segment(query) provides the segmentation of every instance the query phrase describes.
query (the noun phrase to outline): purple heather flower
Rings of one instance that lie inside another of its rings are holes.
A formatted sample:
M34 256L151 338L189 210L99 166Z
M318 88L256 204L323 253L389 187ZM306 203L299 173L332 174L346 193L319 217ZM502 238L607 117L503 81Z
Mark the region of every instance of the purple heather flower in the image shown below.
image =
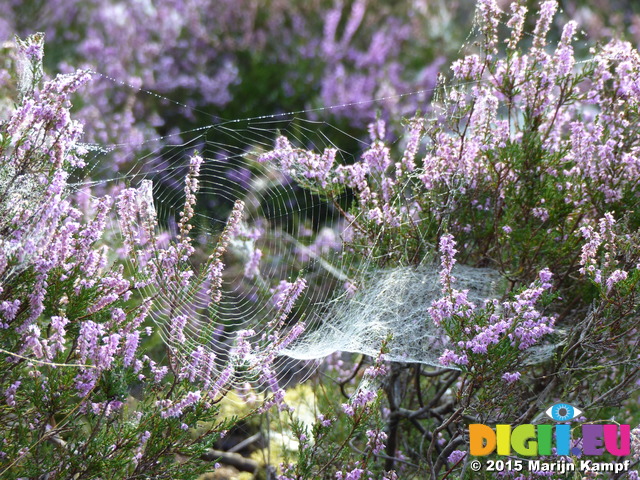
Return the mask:
M381 141L375 141L370 148L365 151L362 155L362 161L369 167L369 171L374 172L384 173L392 163L392 161L389 148L384 145Z
M26 330L26 334L23 340L23 348L28 351L30 350L34 355L37 359L41 359L45 357L45 353L44 342L41 338L41 333L40 328L36 325L29 325Z
M251 254L249 259L245 265L244 275L247 279L251 279L255 278L260 275L259 267L260 261L263 255L261 250L256 248Z
M544 48L546 40L546 36L549 30L553 18L559 5L555 0L548 0L543 2L539 10L539 16L533 33L534 37L533 47L540 49Z
M170 338L175 342L180 344L184 344L186 342L186 338L184 332L185 327L187 326L188 318L186 315L177 315L170 323Z
M440 364L444 366L455 365L453 366L462 365L468 365L468 358L466 354L460 355L457 354L453 351L449 349L445 349L443 353L439 358Z
M383 451L385 447L385 443L384 443L387 438L387 434L385 432L377 430L367 430L366 435L368 439L367 443L367 447L371 450L374 455L376 455Z
M507 42L508 48L514 51L522 36L527 11L527 7L525 5L521 5L514 1L511 6L512 15L506 25L511 29L511 34L510 38Z
M607 293L610 292L614 285L626 279L628 275L626 271L617 269L610 275L605 284L607 289Z
M286 317L291 311L296 301L306 287L306 280L300 276L293 283L283 280L274 288L270 290L273 295L271 301L278 311L281 312L281 317Z
M22 302L18 299L16 299L11 301L7 300L0 302L0 314L1 318L3 318L5 322L10 322L14 320L20 307Z
M344 480L359 480L364 472L364 470L359 468L354 468L354 469L348 472L347 473L345 477L344 475Z
M209 394L210 398L215 398L227 385L233 376L234 370L233 366L229 365L220 373L213 386Z
M521 376L520 372L515 372L511 373L507 372L502 375L502 379L506 382L509 383L513 383L517 381L520 377Z
M133 362L139 343L140 332L136 330L136 331L126 334L123 349L123 362L124 366L130 366Z
M370 137L371 141L374 142L377 140L384 141L386 133L386 125L384 120L379 119L373 122L368 125L368 130Z
M13 407L16 405L15 399L15 395L17 391L17 390L21 384L21 381L17 381L12 384L6 389L5 394L6 402L8 406Z
M161 417L164 418L179 417L183 414L183 410L197 403L201 400L201 393L199 390L192 392L188 392L183 399L175 403L169 402L167 406L163 403L157 405L161 406L165 409L161 413Z
M229 180L238 185L243 189L247 189L250 187L251 177L251 172L248 168L240 167L238 168L232 168L226 171L225 175Z
M402 171L412 173L415 169L415 160L418 150L424 129L424 120L420 118L415 118L411 120L409 127L409 135L401 163Z
M551 287L552 286L550 282L553 276L552 272L547 268L546 268L542 270L538 273L540 281L542 284L542 288L546 289Z
M66 317L54 316L51 319L51 332L48 339L48 352L47 357L53 359L57 352L62 352L65 348L65 334L66 336L65 326L70 322Z
M467 454L468 453L460 450L455 450L453 451L452 451L447 460L450 463L454 464L458 464Z

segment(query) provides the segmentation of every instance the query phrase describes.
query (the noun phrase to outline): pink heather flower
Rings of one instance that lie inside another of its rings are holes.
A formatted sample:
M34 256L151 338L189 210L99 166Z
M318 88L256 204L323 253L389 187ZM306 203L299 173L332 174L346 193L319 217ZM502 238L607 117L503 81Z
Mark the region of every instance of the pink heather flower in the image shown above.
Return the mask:
M602 243L602 236L590 226L581 227L580 231L582 235L587 241L583 246L580 261L581 268L579 273L586 274L595 270L597 252Z
M376 365L368 367L364 372L364 375L370 378L375 378L386 375L388 372L388 367L385 365L380 364L382 365Z
M38 359L42 359L45 355L45 351L42 338L41 340L41 331L37 325L29 325L27 328L26 335L23 341L23 346L25 350L33 352L34 356Z
M75 377L75 386L78 393L80 397L86 397L92 390L95 386L98 378L99 373L97 369L88 369L86 370L81 370L79 374Z
M218 303L221 299L222 275L225 266L221 259L228 247L231 238L241 233L241 223L245 205L242 200L236 200L234 206L214 251L209 258L210 264L208 272L208 277L210 284L207 294L211 296L211 303Z
M112 322L114 326L118 326L126 320L126 315L123 309L118 307L111 310L111 316Z
M87 310L88 313L94 313L99 311L118 300L120 298L120 294L114 292L112 293L108 293L101 297L97 302L90 306Z
M199 373L200 378L203 379L203 388L205 391L208 390L216 374L216 366L215 362L216 358L216 353L204 351L203 355L202 366Z
M284 350L301 335L304 331L306 327L304 322L300 321L294 325L280 341L275 345L275 349L278 351Z
M348 403L342 404L341 406L343 410L347 415L352 416L355 414L355 407L364 407L375 400L377 396L375 392L368 390L364 389L360 389L350 398Z
M145 447L145 446L151 435L149 431L144 431L140 436L138 446L136 449L136 453L134 455L134 461L137 463L142 459Z
M355 415L355 411L353 405L346 403L345 403L341 405L342 410L349 416L351 416L351 417Z
M1 328L8 328L8 323L14 320L16 316L21 304L20 300L17 299L12 301L7 300L0 302L0 318L6 322L0 325Z
M91 411L94 415L98 415L108 417L113 413L120 409L123 405L123 402L114 400L115 401L99 402L91 402L90 407Z
M496 1L497 0L479 0L477 4L477 21L480 26L481 30L485 37L486 47L489 53L493 54L497 53L498 33L498 29L502 13Z
M523 5L519 5L516 1L511 4L512 15L506 25L511 29L511 35L507 43L509 50L515 50L516 47L522 36L524 23L525 21L527 11L527 7Z
M354 296L358 289L356 285L352 282L348 280L344 283L343 287L346 293L347 297L349 297L349 298Z
M225 266L223 262L219 258L215 258L211 264L208 270L207 276L210 283L209 289L207 291L207 295L211 295L211 303L219 303L222 298L222 294L221 289L223 281L222 277Z
M25 55L30 59L37 62L41 61L43 57L43 43L35 44L31 43L31 44L25 46L22 50Z
M241 229L240 230L240 226L243 216L245 205L242 200L235 200L233 209L228 219L222 236L219 242L224 246L222 247L226 249L231 238L239 234Z
M454 257L457 252L455 248L456 243L452 234L446 234L441 237L439 245L439 250L442 257L442 267L450 273L453 266L456 262Z
M435 325L439 326L445 320L451 317L454 313L454 306L451 301L451 300L448 296L446 297L434 300L429 308L427 309L429 316Z
M222 371L216 380L209 394L210 398L215 398L227 385L231 379L234 372L233 366L229 365Z
M294 155L294 150L287 138L283 136L278 136L275 141L274 149L258 156L257 161L263 163L275 163L278 159L282 163L286 162L290 164L289 158Z
M520 372L516 372L510 373L507 372L502 375L502 379L506 382L509 383L513 383L517 381L521 376Z
M576 22L572 20L565 25L563 31L561 41L554 55L554 66L556 75L561 78L571 74L575 65L574 52L571 45L577 26Z
M153 375L154 382L159 384L162 380L167 374L169 370L167 366L157 367L154 365L150 367Z
M203 361L205 356L205 352L203 346L199 346L191 352L190 355L191 360L187 364L183 366L179 375L182 379L183 378L187 377L190 382L194 382L199 372L199 366Z
M115 357L119 350L119 344L122 337L117 332L102 338L103 344L93 354L92 360L94 361L95 365L102 369L106 370L110 368L114 361Z
M503 232L508 235L509 234L512 232L512 228L510 226L506 225L502 227Z
M631 454L634 459L640 459L640 425L631 430Z
M178 238L186 249L190 246L190 242L189 233L192 227L188 224L194 214L193 208L196 203L196 193L199 188L198 178L203 159L200 155L195 155L190 158L190 163L189 170L185 179L185 185L184 189L185 195L185 204L183 210L180 214L180 219L178 224L179 228L179 233Z
M469 55L457 60L452 64L451 69L454 73L454 77L461 80L466 78L473 79L479 78L482 72L483 64L479 56L474 54L475 55Z
M534 216L535 217L539 219L543 222L544 222L549 219L549 214L547 208L535 207L532 212Z
M606 282L607 293L610 292L614 285L626 279L628 275L626 271L617 269L610 275Z
M252 348L247 338L251 337L255 335L255 331L251 329L247 330L241 330L237 332L236 337L236 344L233 350L233 355L239 359L243 360L248 357L251 352Z
M329 175L334 165L337 152L336 148L329 148L325 149L322 155L301 149L294 149L285 137L280 136L276 140L275 148L271 151L260 155L257 161L264 162L273 162L278 161L282 170L294 178L311 180L322 188L326 187L329 182Z
M541 4L539 11L539 16L533 33L534 37L533 46L538 49L543 49L546 42L546 36L549 30L553 18L556 12L558 5L555 0L548 0Z
M136 201L137 189L130 188L122 191L117 197L116 206L118 214L118 218L121 232L123 236L123 244L124 246L123 255L128 256L134 249L136 244L138 244L140 239L138 229L136 228L138 212L138 202Z

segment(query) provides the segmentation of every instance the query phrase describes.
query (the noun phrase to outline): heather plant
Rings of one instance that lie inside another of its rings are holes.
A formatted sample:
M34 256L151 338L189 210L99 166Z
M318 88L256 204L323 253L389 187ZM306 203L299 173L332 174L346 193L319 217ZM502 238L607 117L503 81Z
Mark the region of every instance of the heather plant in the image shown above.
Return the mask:
M354 164L340 164L334 148L315 153L281 135L272 151L262 154L262 162L274 162L300 185L334 204L349 226L344 245L354 279L363 268L389 269L440 263L441 296L425 306L424 321L438 328L443 342L439 359L430 369L422 364L393 363L382 387L390 411L386 427L386 470L398 467L397 450L408 451L415 472L426 472L433 478L457 475L468 478L465 432L467 423L511 424L544 422L542 406L559 401L580 405L588 419L613 415L622 423L638 424L638 240L638 81L640 54L628 43L616 39L590 50L588 57L578 62L574 56L577 23L567 21L557 42L547 39L558 6L555 1L543 1L536 10L530 32L524 30L528 10L523 2L515 2L504 12L495 1L481 0L476 8L476 39L451 67L451 78L441 83L430 113L407 119L404 143L389 143L382 119L370 125L371 144ZM480 302L469 300L469 290L457 287L455 262L500 273L501 280L494 285L495 296ZM345 192L354 203L345 206Z
M86 192L75 192L69 178L83 167L87 148L81 143L82 125L70 117L70 97L91 79L87 70L43 79L43 36L39 34L16 41L20 98L0 126L0 247L0 368L1 416L0 477L14 478L192 478L211 469L221 455L211 450L230 430L275 405L283 408L284 393L274 376L276 354L302 332L302 324L285 333L284 325L306 283L302 277L281 284L267 327L257 333L248 329L229 332L223 350L213 350L219 325L213 320L222 298L221 285L226 251L232 239L239 235L244 203L238 200L208 259L198 262L190 233L202 156L192 155L184 187L184 204L173 239L159 230L150 182L142 182L138 188L120 189L115 200L105 194L85 202ZM253 400L235 416L224 410L225 398L242 380L242 389L231 397ZM161 352L150 348L155 337L163 338Z
M558 4L545 0L531 16L521 1L502 12L494 0L478 2L475 37L436 88L433 102L404 122L405 136L398 141L392 132L395 110L383 114L369 126L370 143L353 164L333 140L322 153L283 135L276 139L274 149L259 155L267 180L304 189L309 201L342 216L337 230L295 218L290 232L255 206L264 189L236 202L213 243L199 240L197 195L204 183L208 160L194 152L182 182L184 206L173 222L159 223L154 198L164 198L148 180L94 199L88 207L68 178L83 167L87 145L80 144L81 126L69 116L68 97L90 78L88 72L59 76L41 86L42 37L20 43L21 57L29 59L21 71L18 106L3 115L0 225L2 232L0 312L2 347L3 476L65 478L192 477L212 467L200 459L225 459L213 450L232 429L278 405L284 426L266 415L269 439L280 429L281 446L271 440L261 453L267 476L279 462L279 478L479 478L483 473L470 472L466 433L468 423L543 423L546 406L560 401L578 405L589 422L607 418L638 425L637 387L639 378L637 325L638 235L637 137L640 55L630 44L615 40L594 48L584 60L575 59L576 23L567 22L556 40L550 34ZM357 343L367 345L366 353L353 364L347 355L333 354L315 382L289 391L312 403L312 418L302 418L303 407L290 408L276 370L281 357L314 358ZM218 327L225 305L223 284L234 254L243 258L238 270L242 286L272 306L260 324ZM349 30L367 27L360 1L335 7L323 33L337 64L359 60L340 48L356 39ZM409 294L426 291L404 325L380 322L389 303L410 303ZM335 303L303 296L310 290L337 290ZM338 321L330 303L363 306ZM342 341L312 357L308 352L321 338ZM267 278L264 267L279 272L303 270L304 275ZM234 419L224 408L230 396L241 402ZM274 242L295 244L294 255L281 255ZM352 109L355 125L366 117L365 109ZM432 342L409 349L426 331ZM636 466L638 435L634 429L633 444Z

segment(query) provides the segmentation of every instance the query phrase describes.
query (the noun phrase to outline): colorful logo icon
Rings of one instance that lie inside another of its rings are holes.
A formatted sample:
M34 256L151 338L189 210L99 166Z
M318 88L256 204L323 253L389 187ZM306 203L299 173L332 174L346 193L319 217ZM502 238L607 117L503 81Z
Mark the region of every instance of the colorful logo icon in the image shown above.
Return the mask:
M582 412L581 410L566 403L557 403L547 409L545 413L553 420L559 422L563 422L570 421L579 416Z
M615 456L625 456L630 454L630 426L625 424L606 424L599 422L573 426L568 423L581 415L583 411L567 403L560 402L549 407L545 412L556 424L522 424L514 426L503 424L496 425L495 428L482 424L469 424L469 438L470 454L474 456L483 456L495 453L500 456L510 456L514 450L517 455L528 456L540 455L544 456L581 455L594 456L608 453ZM573 436L580 433L580 439Z

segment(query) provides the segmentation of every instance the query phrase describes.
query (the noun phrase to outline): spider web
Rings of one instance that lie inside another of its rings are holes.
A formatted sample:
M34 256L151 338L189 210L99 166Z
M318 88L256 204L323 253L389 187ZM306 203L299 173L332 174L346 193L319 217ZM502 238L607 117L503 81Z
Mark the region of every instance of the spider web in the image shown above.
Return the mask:
M303 277L307 283L283 329L292 330L304 323L304 334L279 352L275 363L282 382L302 379L313 371L304 365L313 364L336 352L358 353L375 357L385 345L387 361L440 366L438 359L449 341L445 333L428 319L426 310L441 293L438 278L437 255L434 247L417 266L376 267L378 259L365 255L349 255L349 222L344 215L353 199L347 194L328 200L301 188L276 165L257 163L259 155L272 149L277 135L286 136L294 146L321 153L327 146L338 150L338 161L346 165L358 161L357 151L370 146L326 119L335 111L370 104L372 112L386 102L396 102L407 96L429 97L440 94L445 85L432 88L366 101L239 119L226 119L210 115L212 124L147 140L140 144L92 145L96 152L87 174L101 180L84 179L73 186L78 189L90 186L98 192L127 184L138 188L140 198L160 221L161 231L169 231L175 238L178 218L185 202L182 187L190 155L197 149L205 159L199 178L199 198L194 219L196 244L205 251L214 249L233 204L240 199L245 203L241 234L232 239L225 257L226 267L221 288L221 300L213 311L207 308L209 301L202 284L185 295L164 295L157 301L151 314L167 347L181 363L187 364L198 347L215 354L216 362L210 374L219 375L241 340L240 333L250 331L249 342L255 346L255 360L259 363L260 339L269 338L274 327L272 319L280 313L271 296L281 283ZM494 270L457 265L454 272L460 289L469 289L469 299L477 304L495 294L500 277ZM145 147L149 152L133 160L129 172L110 174L104 155L116 149L135 150ZM174 100L96 72L103 79L190 111L204 112ZM167 314L167 305L189 318L183 340L172 337L172 317ZM258 249L263 252L259 272L249 278L243 267ZM237 369L233 372L238 384L255 376L251 369L242 373ZM425 109L436 119L439 113ZM402 147L402 135L395 140Z
M199 176L198 200L193 221L194 245L210 253L222 233L234 202L242 200L245 206L239 234L233 236L224 257L225 268L220 301L211 310L206 281L196 280L188 291L146 291L147 296L156 298L150 315L170 353L181 366L191 363L196 351L210 353L210 363L195 366L203 376L220 377L245 337L254 348L249 356L254 366L261 362L260 346L273 335L274 319L281 313L273 298L281 282L304 278L307 284L282 330L289 331L304 323L304 334L279 352L274 364L281 383L303 380L324 357L340 351L376 356L385 344L387 360L436 366L448 340L444 332L427 319L426 308L440 295L435 253L424 259L419 267L375 268L375 258L349 256L349 223L343 214L352 200L347 194L328 200L301 188L276 165L257 162L258 155L272 149L276 135L283 135L298 147L321 152L327 147L337 148L339 163L350 164L358 158L340 145L369 146L330 122L316 119L318 112L351 107L351 103L318 109L232 120L216 118L214 124L145 141L141 144L91 145L94 154L84 179L71 185L76 191L90 186L93 192L116 191L129 186L137 189L137 199L147 207L149 218L158 218L161 231L168 231L175 238L184 201L183 184L191 155L197 150L204 159ZM470 289L470 299L479 303L490 295L498 278L494 271L458 266L455 273L461 288ZM108 155L112 150L145 146L149 152L132 161L130 170L124 173L109 173ZM254 369L238 363L234 367L234 380L239 385L249 380L264 383ZM243 268L258 248L263 252L259 272L250 277ZM175 337L175 317L188 317L183 336ZM371 104L397 100L398 96L371 100ZM435 90L400 95L424 95ZM186 108L190 108L171 99L164 99ZM158 95L137 88L142 93Z

